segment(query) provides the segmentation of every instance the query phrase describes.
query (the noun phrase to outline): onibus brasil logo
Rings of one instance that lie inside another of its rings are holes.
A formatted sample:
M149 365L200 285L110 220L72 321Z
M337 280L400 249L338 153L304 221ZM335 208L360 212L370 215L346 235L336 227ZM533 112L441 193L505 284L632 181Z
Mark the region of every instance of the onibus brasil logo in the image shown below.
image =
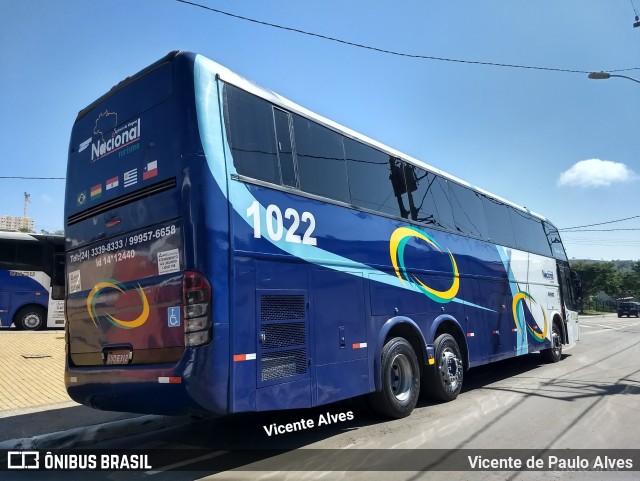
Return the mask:
M119 328L126 329L136 328L142 326L148 319L150 311L148 300L143 290L139 284L135 290L139 295L142 306L142 311L138 317L130 321L126 321L118 319L113 316L108 314L104 316L98 316L95 309L98 298L103 291L108 290L114 290L118 291L122 294L130 290L114 279L106 279L94 285L87 298L87 308L91 318L96 327L99 327L98 322L101 317L106 318L110 323Z
M393 232L390 239L390 253L391 261L397 277L401 280L404 285L408 282L416 287L424 294L432 300L442 304L451 302L456 296L459 290L460 282L458 268L456 261L450 250L447 250L451 264L452 274L452 285L446 290L437 290L427 285L414 275L408 273L405 266L404 251L407 243L413 238L417 238L424 241L434 248L439 252L444 253L443 249L436 240L423 231L419 229L411 227L400 227Z

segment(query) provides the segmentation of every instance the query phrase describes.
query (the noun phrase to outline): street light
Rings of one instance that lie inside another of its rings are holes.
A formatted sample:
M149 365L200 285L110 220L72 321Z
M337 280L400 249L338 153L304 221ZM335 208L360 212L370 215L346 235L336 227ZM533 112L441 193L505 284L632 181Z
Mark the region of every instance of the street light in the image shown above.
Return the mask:
M592 72L588 74L588 78L591 79L608 79L612 77L615 77L628 79L638 83L640 83L640 80L638 80L634 78L622 75L608 74L610 73L602 72Z

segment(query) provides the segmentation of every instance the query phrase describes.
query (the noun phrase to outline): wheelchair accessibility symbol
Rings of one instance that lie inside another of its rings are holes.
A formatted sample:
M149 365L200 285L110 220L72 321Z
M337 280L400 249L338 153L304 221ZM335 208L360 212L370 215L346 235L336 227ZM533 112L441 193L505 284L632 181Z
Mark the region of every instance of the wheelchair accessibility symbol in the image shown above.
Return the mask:
M179 305L174 307L169 307L167 311L168 319L168 326L171 327L180 327L181 323L180 318L180 309Z

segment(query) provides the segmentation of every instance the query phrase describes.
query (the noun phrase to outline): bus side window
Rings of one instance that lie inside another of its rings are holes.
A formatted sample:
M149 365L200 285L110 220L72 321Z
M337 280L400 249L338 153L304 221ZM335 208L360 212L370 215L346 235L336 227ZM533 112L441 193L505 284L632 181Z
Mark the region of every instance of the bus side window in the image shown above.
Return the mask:
M392 215L405 217L406 207L401 202L401 192L394 192L403 188L393 181L398 177L396 161L385 154L375 149L348 138L344 138L344 143L352 204L368 209ZM404 184L400 171L399 179Z
M513 228L509 213L510 208L506 205L486 196L482 196L486 220L489 233L489 237L492 242L505 246L516 246Z
M481 199L477 193L466 187L449 181L450 196L453 215L457 231L463 234L471 235L486 239L489 237L486 225L484 210Z
M225 85L225 123L234 164L238 174L276 184L281 184L281 178L272 109L271 104L257 97L230 85Z
M14 269L16 253L16 243L6 240L0 240L0 269Z
M41 244L33 242L35 243L22 243L17 245L16 260L16 268L27 270L41 270L41 266L43 263L43 249Z
M546 256L551 256L551 249L540 220L534 218L525 212L511 207L510 211L517 247L534 253Z
M278 155L282 180L283 185L295 188L297 188L297 177L291 138L291 114L283 110L273 107L275 127Z
M442 228L451 231L455 231L455 227L451 207L448 185L446 180L432 173L415 166L407 165L404 176L409 179L406 184L410 185L409 192L411 208L411 218L416 221L421 222Z
M302 191L351 204L342 136L336 132L298 115L294 114L293 119L296 155L300 187Z

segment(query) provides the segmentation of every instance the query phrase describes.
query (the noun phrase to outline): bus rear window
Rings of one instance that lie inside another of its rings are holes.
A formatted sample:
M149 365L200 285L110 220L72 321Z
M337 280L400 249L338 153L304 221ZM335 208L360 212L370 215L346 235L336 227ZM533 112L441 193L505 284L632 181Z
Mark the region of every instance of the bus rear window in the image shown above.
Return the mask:
M177 118L170 101L173 85L173 66L168 62L132 81L126 81L81 113L73 129L67 175L66 213L70 215L92 209L99 205L174 176L175 170L174 156Z

